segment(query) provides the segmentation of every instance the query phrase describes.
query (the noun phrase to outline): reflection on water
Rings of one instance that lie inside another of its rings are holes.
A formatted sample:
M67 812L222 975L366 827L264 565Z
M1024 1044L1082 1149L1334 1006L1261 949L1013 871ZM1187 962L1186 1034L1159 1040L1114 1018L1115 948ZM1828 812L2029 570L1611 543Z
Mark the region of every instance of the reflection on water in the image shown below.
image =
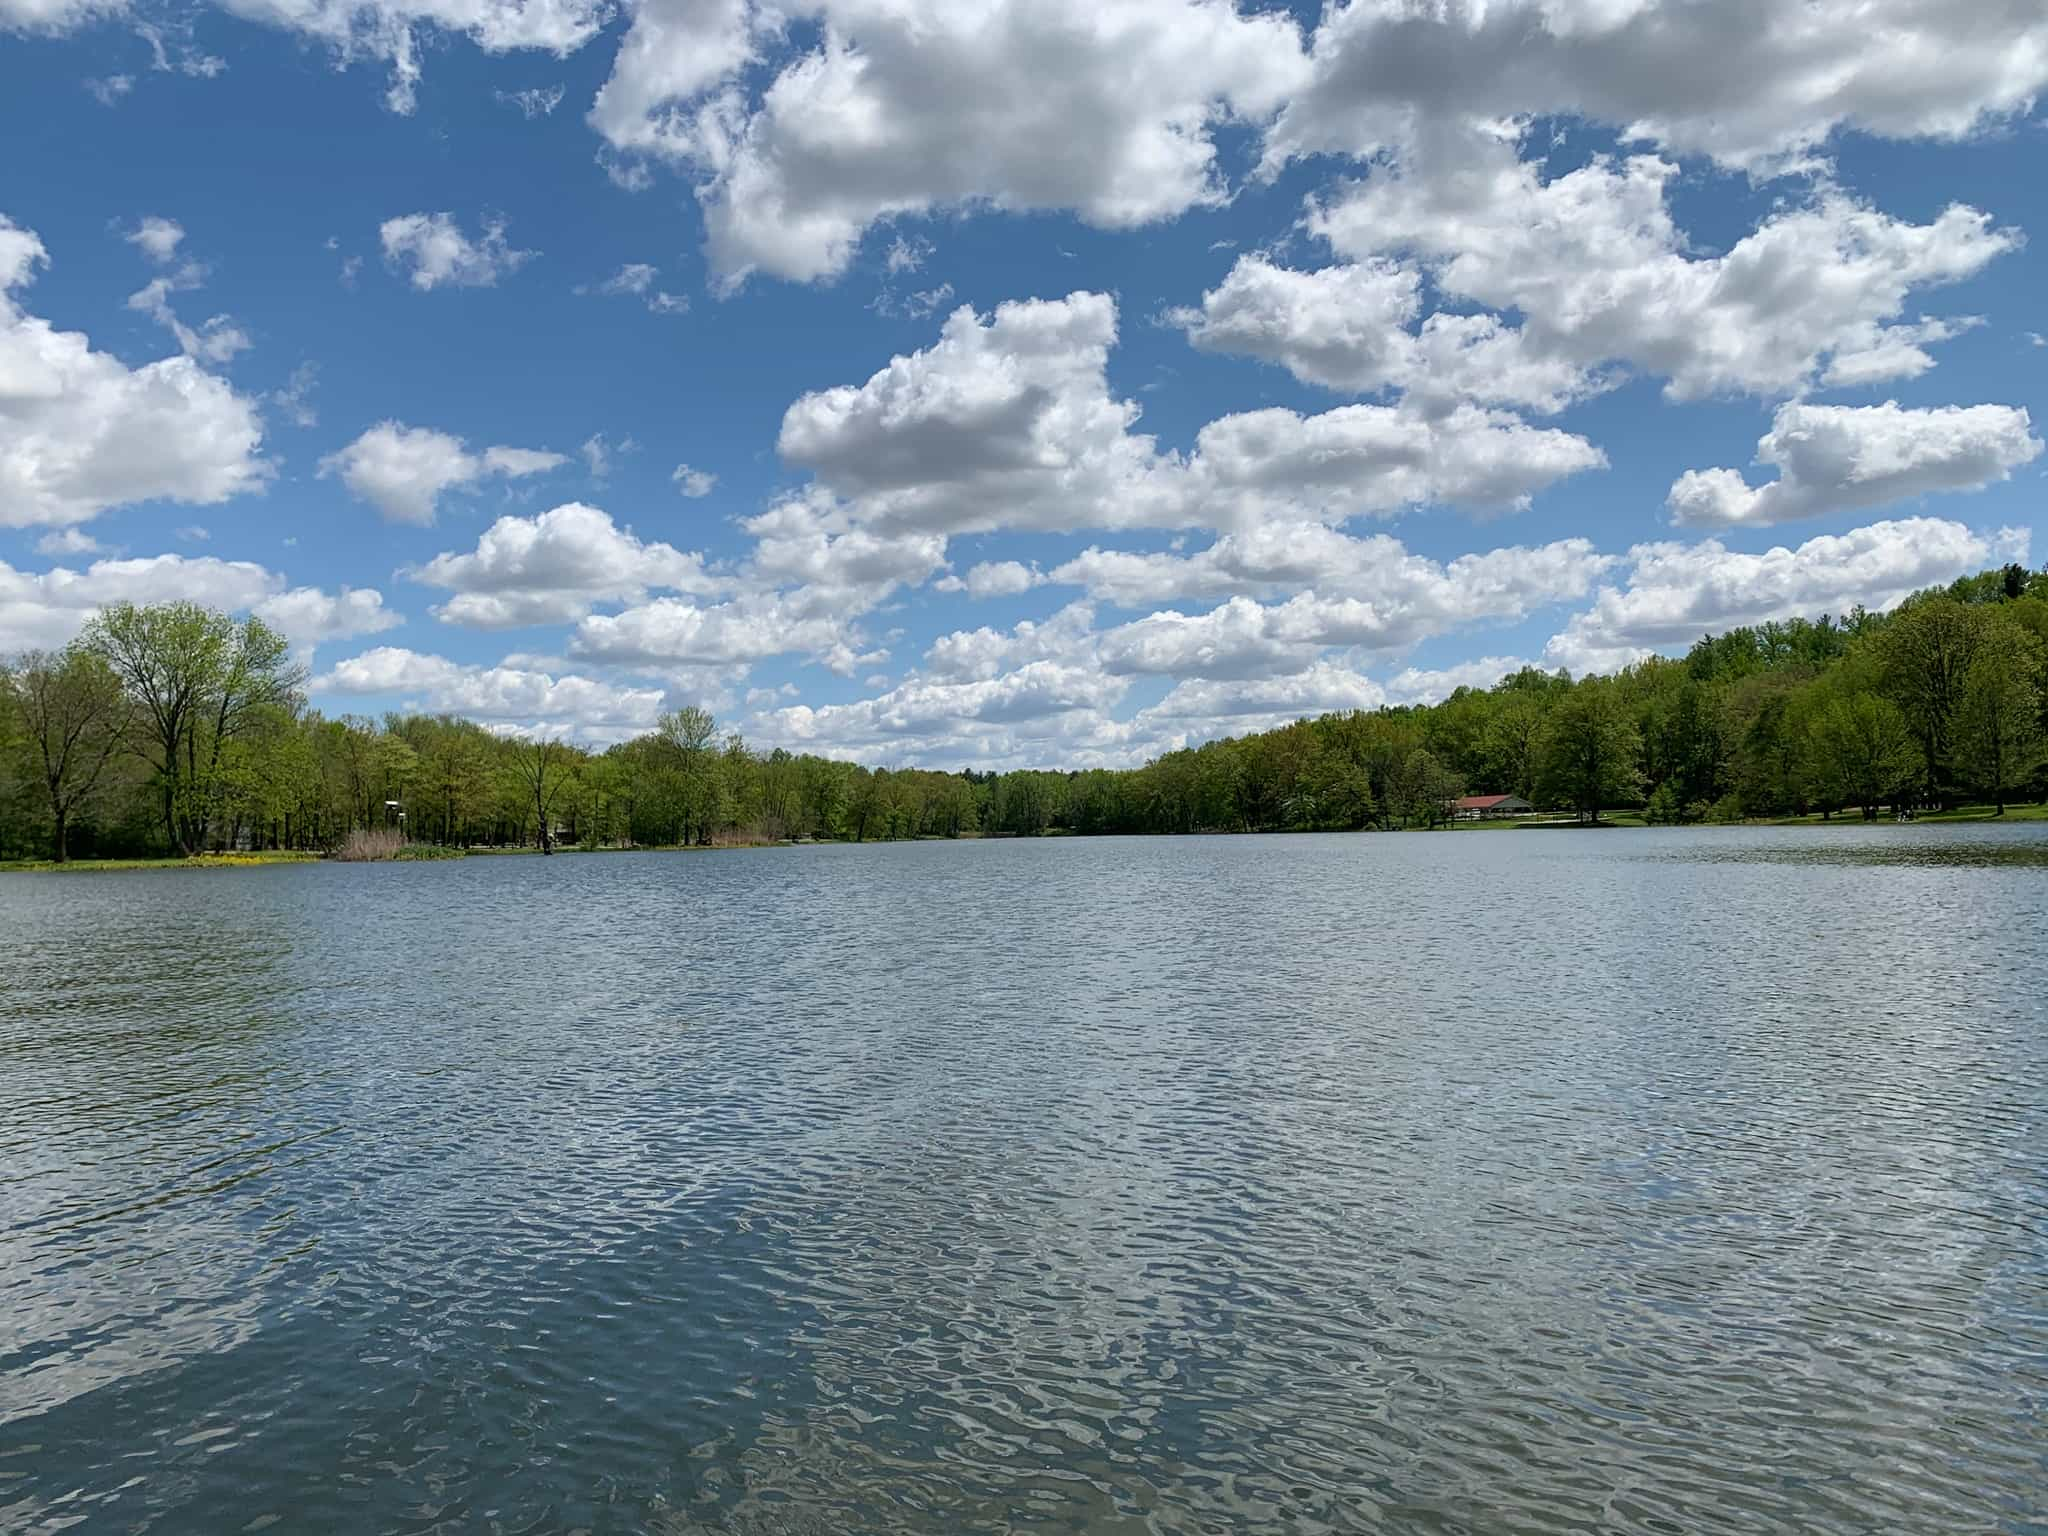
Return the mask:
M2047 829L1929 827L923 845L0 880L0 1530L357 1531L912 1532L2038 1530L2048 1521L2048 1000L2028 960L2048 930Z

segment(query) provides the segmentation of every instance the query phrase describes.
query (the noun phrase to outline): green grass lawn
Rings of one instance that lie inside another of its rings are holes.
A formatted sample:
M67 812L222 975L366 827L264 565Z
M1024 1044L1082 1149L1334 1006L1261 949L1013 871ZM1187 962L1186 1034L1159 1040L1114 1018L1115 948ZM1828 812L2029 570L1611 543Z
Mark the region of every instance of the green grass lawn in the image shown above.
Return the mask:
M2009 804L2002 819L1991 805L1965 805L1950 810L1921 812L1915 817L1916 822L1946 824L1987 824L2048 821L2048 804ZM1852 808L1825 819L1817 813L1802 817L1757 818L1729 825L1784 827L1805 827L1892 824L1895 818L1888 812L1880 814L1875 823L1864 823L1859 810ZM1567 817L1554 817L1549 813L1538 813L1536 817L1457 822L1451 823L1449 830L1464 831L1522 830L1579 826ZM1649 825L1639 811L1610 810L1602 813L1600 826L1639 827Z
M1915 822L1944 824L2048 821L2048 805L2032 804L2009 804L2002 818L1991 805L1967 805L1943 811L1922 811L1915 816ZM1888 812L1881 812L1875 823L1864 823L1859 810L1852 808L1836 813L1829 821L1816 814L1803 817L1774 818L1750 823L1754 825L1797 826L1891 824L1895 818Z
M204 854L190 857L89 859L75 858L61 864L51 860L0 861L0 872L49 872L126 871L150 869L241 868L263 865L312 861L322 857L317 853L290 851L269 851L265 852Z

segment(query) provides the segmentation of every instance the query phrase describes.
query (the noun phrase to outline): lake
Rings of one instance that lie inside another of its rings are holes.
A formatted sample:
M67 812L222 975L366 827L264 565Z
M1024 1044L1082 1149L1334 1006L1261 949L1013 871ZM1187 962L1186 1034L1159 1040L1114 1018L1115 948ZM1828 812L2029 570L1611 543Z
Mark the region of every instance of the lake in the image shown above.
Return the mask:
M0 878L0 1529L183 1532L2044 1532L2048 1501L2048 825L968 842Z

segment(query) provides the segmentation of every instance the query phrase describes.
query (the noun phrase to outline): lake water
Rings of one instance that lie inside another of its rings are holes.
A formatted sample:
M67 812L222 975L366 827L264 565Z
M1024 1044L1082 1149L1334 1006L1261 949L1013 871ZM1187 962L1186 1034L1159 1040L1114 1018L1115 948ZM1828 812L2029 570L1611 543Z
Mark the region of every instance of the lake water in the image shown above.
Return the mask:
M0 879L0 1530L162 1532L2044 1532L2048 1505L2048 828L1879 827L925 844Z

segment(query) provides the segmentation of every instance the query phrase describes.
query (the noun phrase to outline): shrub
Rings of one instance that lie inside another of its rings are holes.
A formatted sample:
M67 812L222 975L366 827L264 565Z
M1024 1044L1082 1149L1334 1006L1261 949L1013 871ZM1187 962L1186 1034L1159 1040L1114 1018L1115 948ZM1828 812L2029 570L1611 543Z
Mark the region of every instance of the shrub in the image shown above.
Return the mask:
M333 852L332 857L344 861L382 861L397 858L405 844L401 834L394 829L378 829L354 828Z

